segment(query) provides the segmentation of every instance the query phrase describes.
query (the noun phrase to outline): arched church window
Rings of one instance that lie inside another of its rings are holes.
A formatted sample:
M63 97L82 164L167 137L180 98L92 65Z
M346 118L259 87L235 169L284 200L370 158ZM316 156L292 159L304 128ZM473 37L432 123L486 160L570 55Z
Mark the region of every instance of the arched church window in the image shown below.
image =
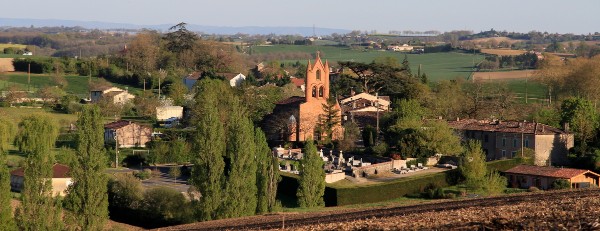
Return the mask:
M321 80L321 70L317 70L316 73L316 78L317 80Z
M312 91L312 97L316 97L316 93L317 95L316 90L317 92L316 86L313 86Z
M323 97L324 93L324 88L322 85L319 89L319 97Z

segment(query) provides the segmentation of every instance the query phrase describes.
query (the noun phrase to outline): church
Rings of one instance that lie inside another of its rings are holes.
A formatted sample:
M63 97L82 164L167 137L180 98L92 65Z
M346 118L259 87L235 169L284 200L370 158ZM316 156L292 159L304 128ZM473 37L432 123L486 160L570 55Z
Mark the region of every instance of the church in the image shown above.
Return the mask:
M328 62L323 63L320 58L320 54L318 53L313 65L309 60L307 65L306 76L306 88L304 97L294 96L276 103L273 113L264 118L262 125L268 140L275 141L304 141L311 137L315 140L325 139L328 134L319 131L319 123L326 113L323 108L327 103L330 96L330 70ZM332 140L337 140L342 138L343 130L340 124L334 126ZM336 101L335 108L337 111L337 117L341 119L341 108Z

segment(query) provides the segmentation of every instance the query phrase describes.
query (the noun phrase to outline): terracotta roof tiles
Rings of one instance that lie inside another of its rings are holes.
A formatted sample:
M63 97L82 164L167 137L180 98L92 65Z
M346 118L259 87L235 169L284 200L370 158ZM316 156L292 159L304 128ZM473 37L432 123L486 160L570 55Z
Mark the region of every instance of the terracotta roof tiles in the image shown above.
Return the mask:
M70 169L68 166L60 164L54 164L53 167L53 177L51 178L70 178ZM21 167L10 172L11 175L18 176L24 176L24 169L25 168Z
M530 134L550 135L551 134L567 134L560 129L549 126L544 124L533 122L505 121L491 121L485 120L467 119L463 119L465 120L448 121L449 126L455 129L464 130L486 131L493 132L521 133Z
M549 177L556 178L569 179L582 174L589 172L588 170L568 168L560 168L545 166L518 165L504 172L507 173L529 175Z

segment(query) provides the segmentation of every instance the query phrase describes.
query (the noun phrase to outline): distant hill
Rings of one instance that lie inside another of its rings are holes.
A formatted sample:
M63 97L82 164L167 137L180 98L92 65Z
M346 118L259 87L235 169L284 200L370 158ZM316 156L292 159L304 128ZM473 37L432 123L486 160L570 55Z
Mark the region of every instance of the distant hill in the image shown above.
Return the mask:
M78 26L89 29L100 29L104 30L113 29L131 29L136 30L145 28L149 29L153 29L161 31L167 31L172 25L168 24L154 25L141 25L122 23L116 23L92 21L63 20L57 19L26 19L4 18L0 18L0 27L29 27L33 25L35 27L52 27L57 26L74 27ZM238 33L251 34L276 34L280 35L291 34L298 34L304 36L309 36L313 35L313 27L271 27L251 26L237 27L211 26L192 24L188 24L187 28L193 31L211 34L234 34ZM328 35L334 33L339 33L341 34L348 33L352 30L328 28L322 28L316 27L314 32L318 35Z

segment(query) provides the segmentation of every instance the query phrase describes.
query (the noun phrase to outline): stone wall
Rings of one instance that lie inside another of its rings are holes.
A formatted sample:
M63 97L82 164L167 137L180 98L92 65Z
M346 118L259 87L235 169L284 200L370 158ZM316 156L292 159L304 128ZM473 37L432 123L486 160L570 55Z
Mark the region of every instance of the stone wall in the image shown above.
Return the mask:
M328 183L332 183L345 179L346 175L344 172L333 172L335 173L326 174L325 178L325 182Z
M358 168L353 169L351 174L355 177L364 177L366 173L367 175L376 174L383 172L388 172L392 170L394 162L393 161L389 161L389 162L380 163L366 166Z

